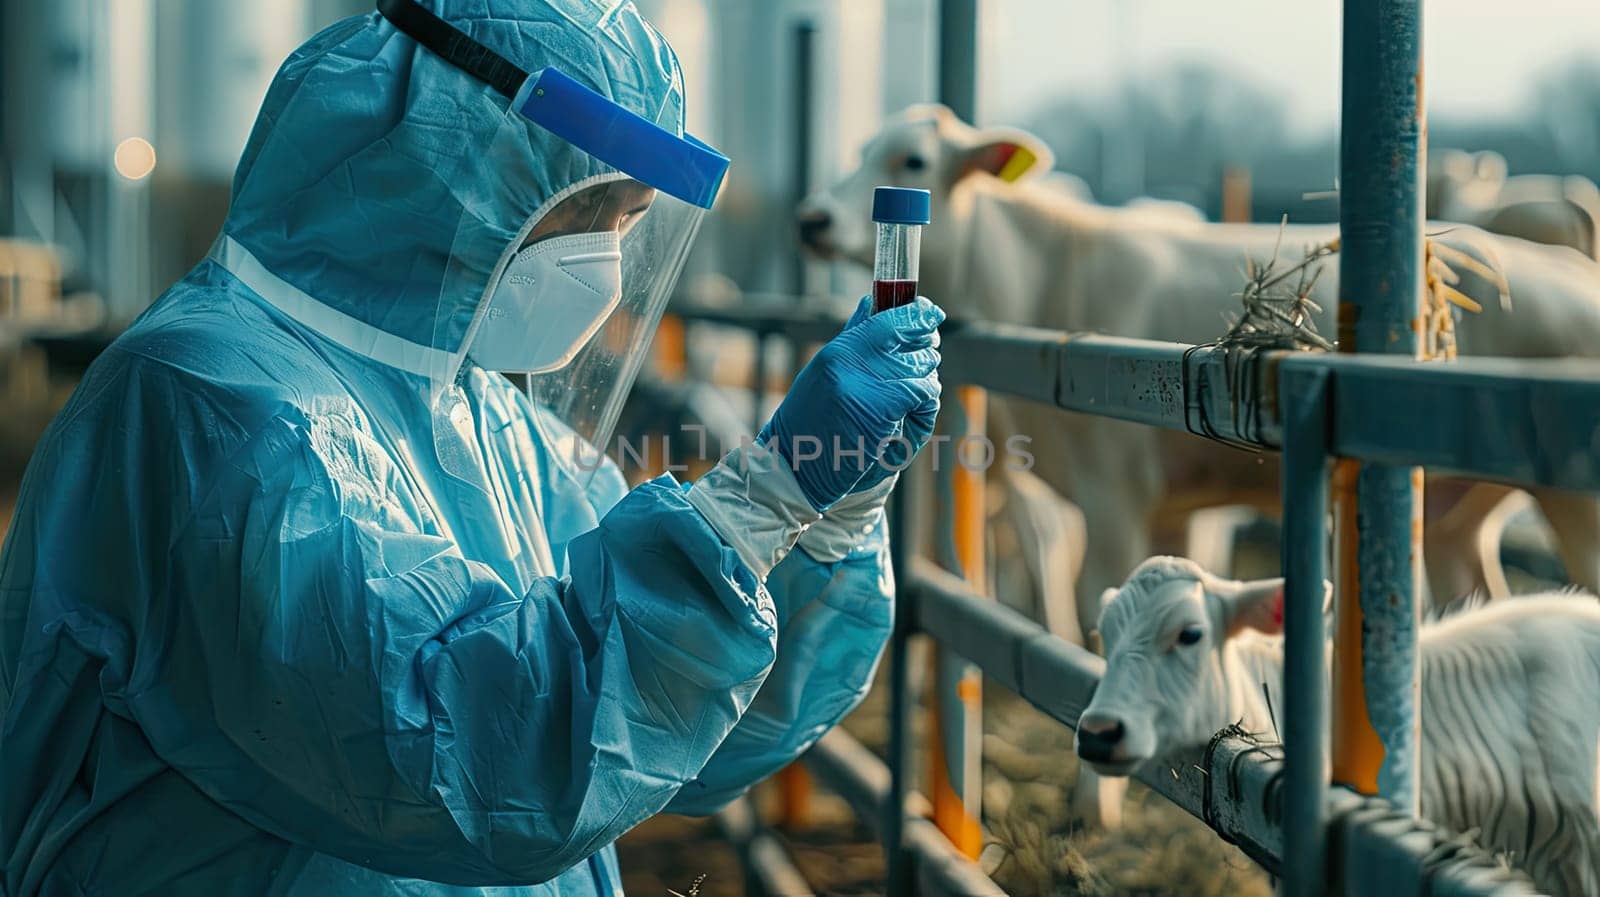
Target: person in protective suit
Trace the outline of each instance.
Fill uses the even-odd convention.
[[[663,476],[630,491],[602,447],[728,160],[683,132],[681,76],[673,53],[628,2],[591,0],[381,0],[378,13],[333,24],[292,55],[274,79],[235,177],[231,207],[213,253],[144,313],[98,360],[45,436],[26,475],[0,568],[0,895],[507,895],[620,893],[613,841],[655,812],[708,814],[799,755],[864,696],[892,622],[882,506],[898,468],[927,440],[938,405],[937,309],[926,301],[874,316],[865,305],[803,371],[756,446],[740,447],[690,487]]]

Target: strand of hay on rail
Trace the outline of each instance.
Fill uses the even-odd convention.
[[[1298,261],[1280,269],[1279,258],[1283,230],[1270,258],[1260,261],[1247,256],[1244,270],[1245,286],[1238,295],[1244,312],[1229,319],[1229,329],[1219,344],[1255,347],[1332,351],[1337,345],[1318,332],[1314,318],[1324,310],[1311,296],[1325,269],[1325,261],[1341,251],[1340,239],[1309,247]],[[1461,271],[1468,271],[1496,288],[1500,305],[1509,309],[1510,287],[1491,246],[1469,239],[1470,232],[1443,231],[1425,238],[1425,279],[1421,317],[1424,358],[1449,359],[1456,357],[1455,308],[1474,314],[1482,312],[1482,304],[1461,290]],[[1480,259],[1466,250],[1446,243],[1444,237],[1451,236],[1484,257]],[[1287,228],[1287,215],[1280,224]]]

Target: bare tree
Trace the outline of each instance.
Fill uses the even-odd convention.
[[[1212,184],[1224,166],[1250,163],[1282,146],[1286,114],[1285,102],[1280,96],[1227,68],[1203,61],[1184,61],[1166,66],[1104,96],[1063,95],[1043,105],[1028,123],[1057,152],[1062,167],[1098,185],[1105,170],[1108,136],[1132,132],[1143,151],[1146,183],[1155,191]]]
[[[1600,61],[1584,58],[1577,58],[1557,68],[1541,79],[1535,92],[1536,106],[1534,112],[1537,122],[1548,134],[1567,170],[1593,170],[1600,166]]]

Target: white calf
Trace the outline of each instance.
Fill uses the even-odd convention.
[[[1472,152],[1451,148],[1430,148],[1427,160],[1425,210],[1430,219],[1469,222],[1477,220],[1485,211],[1494,207],[1509,175],[1507,162],[1499,153],[1488,151]]]
[[[934,192],[934,223],[924,232],[923,290],[956,316],[1075,331],[1195,343],[1219,336],[1226,314],[1237,311],[1245,257],[1267,261],[1281,237],[1277,226],[1208,224],[1181,216],[1099,207],[1065,190],[1041,187],[1027,175],[1050,170],[1051,153],[1036,137],[1010,129],[975,130],[939,106],[917,106],[895,117],[864,149],[860,168],[802,204],[801,234],[811,249],[869,264],[874,246],[869,204],[874,185],[922,186]],[[1011,414],[1012,431],[1032,436],[1037,475],[1084,510],[1089,541],[1077,601],[1083,627],[1093,625],[1099,593],[1151,552],[1154,523],[1197,508],[1228,504],[1276,507],[1275,469],[1261,459],[1192,437],[1020,403],[996,403]],[[1496,257],[1511,285],[1511,309],[1504,309],[1484,282],[1463,284],[1485,309],[1460,321],[1459,346],[1464,354],[1519,356],[1593,355],[1600,352],[1600,265],[1576,252],[1462,229],[1453,236],[1483,246]],[[1560,538],[1574,582],[1600,590],[1600,507],[1593,499],[1550,493],[1539,498]],[[1286,255],[1333,238],[1332,227],[1290,227],[1281,239]],[[1338,266],[1331,263],[1318,288],[1323,332],[1332,334]],[[1484,581],[1479,572],[1453,580]]]
[[[1458,832],[1477,832],[1478,840],[1528,872],[1543,890],[1560,897],[1600,894],[1600,827],[1597,823],[1597,752],[1600,748],[1600,714],[1592,697],[1600,687],[1600,602],[1588,595],[1554,593],[1489,604],[1427,625],[1420,635],[1422,747],[1420,793],[1422,815]],[[1175,748],[1205,745],[1217,731],[1237,722],[1254,733],[1275,732],[1264,690],[1282,707],[1282,580],[1243,582],[1220,579],[1184,558],[1153,558],[1138,566],[1122,588],[1107,596],[1100,625],[1108,670],[1079,722],[1077,753],[1102,775],[1125,776]]]

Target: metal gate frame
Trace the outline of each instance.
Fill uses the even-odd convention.
[[[1205,347],[986,324],[947,327],[943,379],[1068,410],[1206,436],[1283,453],[1286,600],[1285,745],[1262,744],[1242,733],[1225,733],[1206,748],[1170,757],[1139,778],[1277,875],[1305,868],[1302,883],[1316,893],[1332,884],[1351,894],[1511,895],[1535,893],[1526,880],[1501,868],[1490,856],[1385,801],[1329,784],[1327,769],[1326,631],[1322,612],[1326,557],[1327,464],[1332,459],[1433,470],[1517,484],[1600,491],[1600,459],[1591,448],[1600,435],[1600,363],[1466,358],[1446,366],[1385,357]],[[911,554],[906,506],[920,498],[904,488],[893,499],[897,611],[889,658],[890,746],[886,765],[839,731],[827,735],[803,760],[826,786],[844,796],[884,840],[895,894],[1001,894],[924,819],[911,782],[911,720],[916,698],[910,685],[908,641],[920,633],[951,649],[1064,725],[1075,726],[1105,667],[1102,658],[1050,634],[1035,622],[974,592],[966,582]],[[807,343],[830,337],[841,322],[800,314],[684,310],[686,318]]]
[[[1077,412],[1145,424],[1282,453],[1285,598],[1285,708],[1282,745],[1263,744],[1243,733],[1225,731],[1204,748],[1171,757],[1140,778],[1281,878],[1284,894],[1522,895],[1535,893],[1524,877],[1505,870],[1483,852],[1416,818],[1417,625],[1416,467],[1518,485],[1600,491],[1600,363],[1469,358],[1446,365],[1416,361],[1422,331],[1424,116],[1421,61],[1421,0],[1344,0],[1340,343],[1356,355],[1195,346],[986,324],[948,327],[944,342],[943,380]],[[914,555],[925,499],[906,481],[892,498],[892,549],[898,604],[889,657],[890,731],[886,765],[838,730],[826,736],[804,759],[819,779],[847,798],[885,844],[889,894],[995,895],[1003,892],[927,820],[911,782],[913,709],[908,643],[915,634],[928,635],[1063,724],[1074,728],[1104,669],[1103,660],[974,592],[969,584]],[[1372,697],[1341,714],[1338,756],[1333,756],[1323,584],[1328,575],[1329,462],[1363,464],[1358,482],[1364,527],[1340,558],[1354,562],[1342,603],[1364,615],[1358,638],[1337,641],[1346,686],[1384,700],[1381,726],[1368,718]],[[941,0],[941,93],[971,120],[979,0]],[[803,314],[684,310],[685,319],[727,324],[800,343],[827,340],[839,324]],[[1385,794],[1374,798],[1331,783],[1331,774]]]

